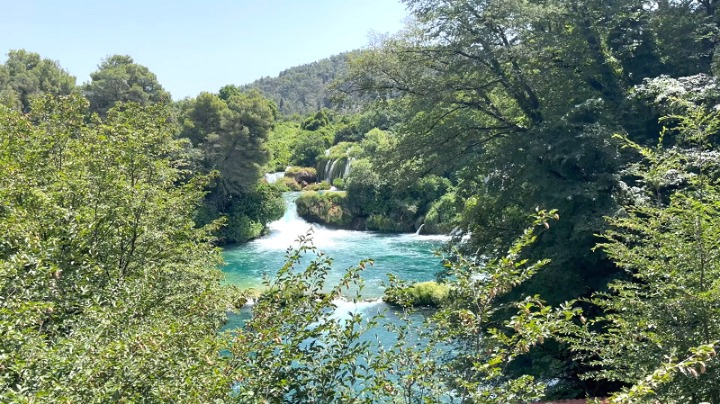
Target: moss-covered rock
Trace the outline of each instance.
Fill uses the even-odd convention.
[[[318,191],[329,190],[331,187],[331,185],[325,181],[321,181],[323,182],[315,183],[311,184],[305,187],[304,190],[309,191]]]
[[[293,178],[289,177],[283,177],[282,181],[282,185],[286,187],[288,191],[298,191],[302,190],[302,186]]]
[[[391,305],[405,307],[439,307],[445,302],[448,297],[450,289],[449,285],[432,281],[416,283],[404,288],[388,289],[383,299],[387,303]]]
[[[297,183],[302,184],[308,184],[313,183],[317,181],[317,172],[315,168],[311,167],[289,167],[285,173],[285,177],[294,179]]]
[[[347,208],[347,195],[343,192],[303,192],[296,201],[298,215],[306,220],[334,227],[348,228],[353,221],[353,216]]]

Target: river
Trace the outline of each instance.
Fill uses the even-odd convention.
[[[285,215],[279,220],[269,224],[270,232],[264,237],[242,245],[226,249],[223,254],[226,264],[223,268],[227,281],[242,288],[261,287],[263,274],[273,275],[285,262],[285,251],[291,246],[297,246],[296,238],[313,228],[313,244],[333,258],[333,264],[328,283],[339,280],[347,268],[357,265],[360,260],[371,258],[375,263],[361,273],[365,286],[362,297],[364,301],[357,304],[341,301],[336,302],[339,312],[345,312],[349,309],[371,315],[386,308],[384,303],[379,300],[383,295],[388,279],[387,275],[392,274],[408,282],[434,281],[436,272],[442,269],[441,260],[434,253],[448,237],[410,234],[385,234],[363,231],[336,230],[309,223],[298,216],[295,203],[300,192],[288,192],[283,195],[286,205]],[[231,317],[231,327],[240,319]]]

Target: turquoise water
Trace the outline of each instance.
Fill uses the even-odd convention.
[[[294,202],[300,193],[293,192],[284,194],[287,209],[283,218],[270,224],[270,233],[265,237],[243,245],[227,249],[224,253],[226,264],[223,268],[227,281],[243,288],[260,286],[263,274],[272,275],[284,264],[287,247],[298,245],[297,238],[313,228],[313,244],[334,260],[328,283],[339,280],[347,268],[357,265],[360,260],[372,258],[375,264],[367,269],[362,274],[365,284],[362,296],[368,308],[379,303],[373,301],[383,296],[388,274],[392,274],[406,281],[413,282],[433,280],[437,271],[442,270],[441,259],[433,254],[447,238],[443,236],[432,236],[409,234],[392,235],[361,231],[334,230],[309,223],[298,217]]]
[[[298,245],[297,238],[312,229],[313,244],[334,260],[327,284],[333,285],[342,277],[348,267],[356,266],[360,260],[372,258],[375,263],[360,273],[364,283],[361,300],[354,303],[350,297],[333,300],[335,308],[330,317],[336,319],[348,318],[352,313],[358,313],[367,319],[379,315],[378,324],[361,336],[359,341],[369,342],[370,355],[378,352],[381,346],[390,350],[397,342],[397,335],[385,327],[390,324],[422,327],[426,312],[421,310],[404,319],[402,313],[390,309],[381,299],[390,273],[408,282],[433,280],[437,271],[442,269],[441,259],[433,253],[441,247],[446,237],[409,234],[391,235],[360,231],[334,230],[311,224],[298,217],[294,202],[300,193],[286,193],[284,197],[287,209],[283,218],[269,225],[271,231],[267,236],[249,243],[225,250],[224,255],[226,263],[223,269],[227,282],[246,288],[262,286],[262,274],[272,275],[284,264],[286,249]],[[252,304],[245,307],[238,313],[230,315],[224,329],[229,330],[240,328],[252,316]],[[416,332],[409,332],[407,338],[401,342],[407,346],[424,344]],[[368,358],[356,358],[361,365]]]

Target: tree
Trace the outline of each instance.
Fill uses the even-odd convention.
[[[694,358],[705,348],[714,351],[720,340],[720,326],[717,303],[720,292],[717,280],[720,275],[720,227],[716,221],[720,211],[720,192],[717,181],[718,170],[716,146],[712,140],[720,131],[720,117],[716,111],[709,112],[695,105],[686,105],[684,114],[667,117],[664,121],[667,126],[666,135],[676,135],[677,146],[667,150],[661,144],[654,148],[643,147],[626,139],[626,145],[643,155],[643,160],[633,165],[630,170],[641,187],[626,187],[631,204],[625,208],[626,215],[610,219],[613,228],[604,234],[606,241],[599,246],[628,273],[628,278],[612,282],[607,293],[596,294],[589,302],[602,308],[605,315],[581,326],[573,341],[577,350],[590,364],[599,367],[591,376],[602,379],[631,385],[658,375],[660,381],[650,389],[635,389],[630,392],[644,396],[655,395],[665,400],[696,402],[715,402],[720,400],[720,387],[716,382],[720,376],[720,365],[712,354],[697,362],[685,363],[685,359]]]
[[[458,178],[460,196],[472,202],[464,214],[464,226],[472,236],[467,250],[489,255],[506,250],[523,227],[523,217],[536,207],[560,209],[567,218],[526,251],[536,258],[551,256],[555,259],[528,286],[537,286],[526,293],[541,293],[554,304],[601,286],[616,272],[601,255],[590,252],[597,241],[593,234],[604,229],[602,218],[616,207],[611,197],[615,174],[623,161],[611,139],[611,134],[624,131],[617,123],[623,112],[624,92],[628,86],[614,58],[606,49],[605,33],[609,25],[599,26],[595,16],[611,15],[611,11],[594,2],[456,1],[406,1],[418,24],[402,36],[385,40],[377,50],[361,55],[342,89],[398,98],[387,107],[404,115],[397,129],[397,145],[377,167],[392,178],[405,179],[433,174]],[[550,287],[561,280],[579,287],[560,290]]]
[[[5,65],[0,65],[0,103],[26,112],[30,111],[31,97],[38,95],[48,94],[55,95],[69,95],[76,89],[75,78],[62,68],[58,62],[47,59],[42,59],[39,54],[20,50],[10,50]]]
[[[265,145],[276,118],[277,111],[273,103],[264,98],[256,90],[248,93],[234,93],[226,100],[214,94],[202,93],[195,99],[184,104],[179,119],[181,127],[180,136],[190,139],[194,146],[201,151],[201,160],[199,164],[204,172],[216,171],[218,175],[210,185],[204,208],[199,219],[203,223],[211,222],[221,216],[227,216],[227,226],[220,232],[222,242],[242,242],[259,236],[267,223],[282,216],[282,209],[271,208],[281,202],[279,193],[258,185],[263,173],[263,166],[269,159],[269,153]]]
[[[393,184],[432,174],[452,178],[457,184],[457,196],[467,201],[458,221],[468,240],[461,244],[466,253],[488,258],[507,250],[523,227],[526,213],[536,208],[557,209],[565,218],[523,253],[535,259],[554,258],[533,279],[511,292],[512,297],[540,294],[551,305],[579,296],[589,296],[623,273],[601,250],[592,250],[608,225],[601,217],[617,214],[622,167],[636,156],[624,152],[613,134],[621,133],[642,144],[653,144],[660,137],[655,104],[637,98],[645,79],[659,75],[710,73],[707,57],[713,55],[717,33],[712,2],[568,1],[406,0],[415,22],[399,35],[384,39],[372,50],[356,57],[340,90],[380,100],[391,111],[402,117],[396,129],[397,146],[374,166]],[[579,397],[598,388],[578,379],[579,370],[567,346],[557,350],[558,361],[549,366],[544,352],[526,357],[529,366],[536,362],[540,378],[561,378],[554,388],[575,390]],[[685,64],[672,53],[681,48]]]
[[[159,106],[142,107],[132,103],[108,111],[106,120],[87,119],[87,102],[78,96],[67,98],[42,97],[34,102],[30,114],[0,108],[0,231],[3,235],[0,251],[0,401],[32,401],[36,400],[81,402],[136,401],[209,401],[227,395],[229,383],[214,365],[221,345],[216,337],[230,303],[228,290],[220,285],[219,253],[212,243],[210,232],[215,225],[198,228],[192,219],[203,195],[204,179],[197,177],[185,182],[184,162],[174,158],[183,146],[173,136],[167,113]]]
[[[172,101],[169,93],[165,91],[158,81],[156,75],[146,67],[135,63],[131,56],[113,55],[102,61],[95,72],[91,73],[91,81],[83,86],[84,95],[90,102],[91,111],[103,115],[118,102],[132,102],[144,105],[155,103],[166,105]]]
[[[291,150],[290,164],[305,167],[314,167],[316,164],[319,156],[323,156],[329,146],[327,141],[320,133],[314,132],[300,131],[294,140]]]

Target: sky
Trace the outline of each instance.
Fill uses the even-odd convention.
[[[226,84],[246,84],[262,77],[273,76],[288,68],[308,63],[343,52],[366,47],[377,34],[393,34],[402,29],[407,12],[398,0],[96,0],[0,0],[0,61],[5,62],[8,50],[21,49],[38,53],[43,57],[58,61],[63,68],[76,77],[78,84],[90,81],[89,74],[96,70],[102,59],[114,54],[128,55],[157,75],[159,82],[176,99],[195,96],[202,91],[215,92]]]

